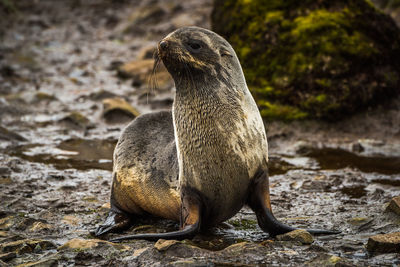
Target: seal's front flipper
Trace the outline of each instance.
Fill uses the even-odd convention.
[[[278,221],[274,216],[272,212],[270,201],[269,186],[269,182],[268,175],[266,171],[259,171],[255,176],[253,180],[253,184],[251,185],[249,197],[247,203],[256,214],[259,226],[263,231],[268,232],[271,237],[289,232],[297,229],[284,224]],[[305,230],[313,234],[339,234],[340,231],[325,230],[315,229],[307,229]]]
[[[143,239],[153,241],[160,239],[167,239],[181,240],[191,238],[195,236],[200,230],[200,226],[202,210],[202,203],[200,199],[196,194],[191,192],[185,195],[186,190],[182,190],[182,196],[181,219],[181,230],[177,231],[170,232],[164,233],[153,233],[139,234],[120,237],[108,240],[112,242],[117,242],[125,240],[136,239]]]
[[[98,226],[98,227],[95,231],[95,236],[99,236],[105,234],[109,232],[114,232],[123,230],[128,228],[128,227],[132,225],[132,221],[130,217],[122,213],[119,213],[112,210],[110,210],[108,215],[104,223]]]

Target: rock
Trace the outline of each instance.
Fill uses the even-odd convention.
[[[6,262],[14,258],[16,258],[17,254],[14,252],[10,252],[6,253],[0,254],[0,260]]]
[[[154,247],[159,251],[165,251],[167,250],[174,245],[180,243],[179,241],[175,240],[168,240],[160,239],[155,243]]]
[[[32,262],[28,262],[23,264],[17,265],[17,267],[33,267],[31,266],[40,267],[50,267],[57,266],[58,260],[57,258],[51,257],[50,258],[46,258],[39,261]]]
[[[400,93],[400,30],[391,18],[377,9],[367,0],[335,1],[279,1],[267,2],[260,0],[247,1],[223,0],[215,0],[212,15],[212,29],[227,39],[235,49],[242,64],[248,85],[255,97],[263,117],[267,118],[288,120],[310,118],[318,118],[330,120],[338,120],[356,112],[387,100]]]
[[[5,177],[7,178],[0,178],[0,185],[9,185],[13,183],[13,180],[9,177]]]
[[[0,139],[10,141],[14,140],[19,141],[26,141],[26,139],[20,135],[11,131],[10,131],[5,128],[0,126]]]
[[[154,55],[157,49],[157,45],[155,44],[150,44],[152,45],[143,46],[145,47],[141,48],[138,54],[138,59],[144,60],[145,59],[153,59],[154,57]]]
[[[397,214],[398,215],[400,215],[400,196],[399,196],[392,198],[389,204],[386,209],[387,211],[391,211]]]
[[[347,264],[346,260],[334,255],[324,253],[319,255],[310,261],[306,262],[305,266],[317,266],[315,267],[324,266],[355,266],[348,263]]]
[[[112,98],[110,99],[104,99],[103,102],[103,116],[107,123],[123,123],[129,121],[138,116],[139,116],[140,113],[126,101],[124,99],[120,98]]]
[[[6,216],[8,217],[1,218],[0,221],[0,230],[9,230],[9,229],[15,222],[15,217],[13,216]]]
[[[49,101],[57,99],[52,95],[50,95],[44,92],[37,92],[34,97],[34,101],[38,102],[43,101]]]
[[[314,242],[314,240],[311,234],[305,230],[299,229],[300,230],[295,230],[282,235],[277,235],[276,238],[277,240],[282,241],[297,241],[302,243],[303,244],[310,244]]]
[[[124,64],[118,68],[118,73],[119,77],[124,78],[139,78],[143,81],[143,76],[147,76],[152,72],[154,65],[154,60],[152,59],[144,59],[140,60],[137,60],[129,62]]]
[[[149,249],[150,248],[144,247],[146,248],[142,248],[140,249],[134,250],[133,255],[133,257],[139,257],[143,253]]]
[[[364,224],[368,221],[368,218],[364,217],[355,217],[348,220],[348,221],[351,225],[358,226]]]
[[[133,78],[133,83],[135,87],[139,87],[143,86],[150,87],[156,87],[153,89],[166,90],[172,88],[174,84],[172,78],[168,72],[165,67],[161,62],[153,72],[154,65],[155,63],[154,59],[143,59],[129,62],[121,66],[118,70],[118,75],[123,78]]]
[[[53,229],[54,227],[53,225],[38,221],[39,222],[34,222],[29,230],[29,231],[34,232],[38,232],[40,231]]]
[[[21,240],[10,242],[0,245],[0,251],[5,253],[10,252],[14,252],[18,254],[18,255],[26,253],[30,253],[34,251],[35,247],[39,245],[41,249],[41,250],[45,250],[55,248],[56,246],[51,241],[36,239],[25,239]]]
[[[400,251],[400,232],[396,232],[392,233],[386,234],[381,234],[373,236],[371,236],[368,240],[367,246],[366,246],[369,253],[375,254],[388,253],[399,253]]]
[[[86,129],[89,125],[90,121],[83,115],[79,112],[75,111],[73,112],[72,112],[60,120],[59,122],[69,127],[76,129]]]
[[[5,166],[1,166],[0,169],[0,177],[8,177],[12,172],[10,168]]]
[[[120,244],[110,242],[98,239],[85,239],[75,238],[68,241],[63,245],[57,248],[58,251],[69,250],[84,250],[101,247],[111,247],[115,248],[119,250],[130,250],[131,248],[127,246]]]
[[[80,220],[80,219],[74,216],[70,215],[65,215],[62,220],[62,221],[64,224],[75,225],[75,226],[79,224]]]
[[[111,92],[104,90],[99,90],[101,91],[91,93],[88,97],[92,100],[96,101],[103,100],[107,98],[113,98],[117,97],[117,95]]]

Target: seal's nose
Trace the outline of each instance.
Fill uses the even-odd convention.
[[[160,49],[164,50],[167,49],[168,45],[167,41],[163,40],[161,41],[160,41],[159,45]]]

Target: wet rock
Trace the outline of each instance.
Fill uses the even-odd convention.
[[[141,60],[137,60],[126,63],[121,66],[118,70],[118,76],[122,78],[136,78],[141,77],[143,81],[143,76],[148,76],[152,71],[154,64],[154,60],[152,59],[143,59]]]
[[[16,258],[17,254],[14,252],[10,252],[6,253],[0,254],[0,260],[6,262],[14,258]]]
[[[123,123],[129,121],[138,116],[139,116],[140,113],[126,101],[124,99],[120,98],[113,98],[109,99],[104,99],[103,102],[103,117],[106,121],[108,123]]]
[[[58,251],[69,250],[86,250],[94,248],[104,247],[109,248],[111,247],[120,250],[130,250],[131,248],[127,246],[120,244],[110,242],[98,239],[83,239],[75,238],[68,241],[63,245],[57,248]]]
[[[300,230],[295,230],[282,235],[277,235],[276,238],[277,240],[282,241],[297,241],[302,243],[303,244],[310,244],[314,242],[314,240],[311,234],[305,230],[299,229]]]
[[[6,177],[10,175],[11,173],[11,169],[5,166],[0,166],[0,177]]]
[[[354,217],[347,221],[352,225],[357,226],[358,226],[362,225],[369,221],[369,219],[365,217]]]
[[[157,49],[157,48],[156,44],[152,44],[144,47],[139,51],[138,55],[138,59],[142,59],[140,60],[147,59],[153,59],[155,53]]]
[[[90,122],[86,117],[79,112],[75,111],[73,112],[72,112],[60,120],[59,122],[70,128],[77,129],[84,129],[88,127]]]
[[[46,230],[50,230],[54,228],[54,226],[53,225],[38,221],[39,222],[34,222],[29,230],[29,231],[33,232],[37,232]]]
[[[1,126],[0,127],[0,140],[6,140],[10,141],[14,140],[19,141],[26,141],[26,139],[20,135],[14,132],[10,131],[5,128]]]
[[[8,216],[0,219],[0,230],[9,230],[10,227],[14,224],[16,220],[14,216],[10,215],[12,216]]]
[[[389,204],[386,209],[387,211],[391,211],[397,214],[398,215],[400,215],[400,196],[399,196],[392,198]]]
[[[256,101],[264,118],[289,119],[320,118],[335,120],[345,118],[359,110],[389,99],[398,95],[400,66],[400,31],[390,17],[385,15],[366,0],[341,1],[281,2],[265,5],[263,1],[239,1],[215,0],[212,16],[213,30],[225,37],[236,50],[244,71],[249,89],[256,93]],[[368,66],[381,65],[384,72],[373,70]],[[382,42],[386,38],[391,41]],[[379,35],[372,34],[379,31]],[[350,92],[346,96],[344,92]]]
[[[329,254],[321,254],[319,255],[310,261],[306,262],[305,266],[317,266],[315,267],[324,266],[355,266],[348,263],[343,259],[337,256]]]
[[[400,232],[395,232],[393,233],[376,235],[369,238],[368,240],[367,247],[366,245],[368,252],[369,252],[373,254],[390,253],[399,253],[400,251]]]
[[[153,59],[143,59],[129,62],[121,66],[118,70],[118,75],[122,78],[133,78],[133,83],[135,87],[139,87],[143,86],[148,85],[148,87],[153,87],[160,90],[164,90],[172,88],[173,84],[172,78],[166,69],[164,65],[160,63],[154,71],[153,70],[155,62]]]
[[[52,257],[50,258],[43,259],[39,261],[28,262],[17,266],[18,267],[50,267],[57,266],[58,260],[59,259],[55,258]]]
[[[0,178],[0,185],[9,185],[13,183],[13,181],[10,177],[6,177],[4,178]]]
[[[4,253],[10,252],[14,252],[19,255],[21,254],[33,252],[35,248],[39,245],[41,249],[41,250],[45,250],[55,248],[55,244],[50,241],[37,239],[25,239],[21,240],[10,242],[0,245],[0,251]]]
[[[111,92],[104,90],[100,90],[100,91],[92,93],[88,96],[91,100],[97,101],[102,100],[109,98],[113,98],[117,97],[117,95]]]
[[[70,215],[65,215],[62,220],[62,221],[64,224],[75,225],[75,226],[79,224],[80,220],[80,219],[74,216]]]
[[[51,101],[57,99],[52,95],[48,94],[44,92],[37,92],[34,97],[34,102],[47,101]]]
[[[177,241],[178,240],[168,240],[160,239],[155,243],[154,247],[159,251],[165,251],[169,249],[171,247],[181,242]]]

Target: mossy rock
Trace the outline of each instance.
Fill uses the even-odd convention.
[[[225,37],[233,46],[242,64],[249,87],[255,97],[264,118],[285,119],[321,118],[331,120],[337,120],[371,105],[384,101],[400,92],[400,31],[391,18],[374,7],[368,0],[309,0],[303,1],[263,0],[215,0],[212,16],[213,30]]]

